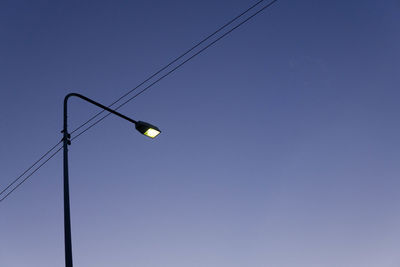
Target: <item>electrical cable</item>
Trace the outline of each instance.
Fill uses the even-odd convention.
[[[261,0],[256,3],[228,22],[226,23],[211,34],[196,44],[166,65],[153,74],[138,85],[124,94],[107,107],[111,107],[118,102],[127,96],[147,82],[153,78],[166,69],[192,51],[205,42],[225,28],[250,11],[256,7],[260,4],[266,0]],[[106,111],[102,110],[89,119],[71,132],[70,134],[74,133],[86,125],[94,119]]]
[[[202,40],[185,52],[163,67],[141,83],[137,86],[123,95],[108,106],[110,107],[112,106],[134,91],[160,73],[164,70],[192,51],[203,43],[222,30],[260,4],[266,0],[261,0],[256,3],[228,22]],[[39,162],[47,155],[56,147],[61,143],[61,141],[54,146],[41,157],[25,171],[5,188],[1,193],[0,191],[0,196],[6,191],[22,177]],[[103,110],[92,117],[84,123],[71,132],[71,134],[77,131],[86,125],[105,111]],[[72,139],[76,138],[94,126],[95,125],[90,126]],[[94,124],[96,124],[105,118],[103,117],[103,118],[99,120]],[[132,97],[129,101],[133,99]]]
[[[192,59],[210,47],[236,29],[261,12],[270,6],[278,0],[273,0],[265,6],[255,13],[234,27],[203,48],[175,67],[149,85],[127,100],[115,108],[115,110],[117,110],[138,96],[147,90],[166,77],[178,69]],[[112,113],[108,113],[100,119],[95,122],[94,123],[71,139],[72,140],[76,139],[78,137],[93,127],[98,123],[103,120],[110,115]]]
[[[44,158],[59,145],[62,141],[59,141],[58,143],[51,148],[36,161],[27,169],[19,176],[15,179],[4,189],[0,192],[0,196],[5,192],[13,185],[22,177],[37,164]]]
[[[279,0],[273,0],[234,27],[229,30],[206,46],[204,47],[184,61],[140,91],[115,108],[117,110],[135,98],[178,69],[192,59],[213,45],[220,40],[245,23],[278,1]],[[266,0],[261,0],[228,22],[188,50],[163,67],[140,84],[123,95],[107,107],[111,107],[160,73],[192,51],[238,19]],[[60,141],[55,145],[26,170],[3,190],[0,192],[0,196],[5,192],[30,170],[58,146],[62,142]],[[37,171],[46,163],[58,153],[62,148],[62,146],[48,158],[19,183],[10,191],[5,196],[0,199],[0,203],[5,199]],[[70,140],[74,140],[110,115],[112,113],[108,113],[79,133]],[[99,112],[84,123],[70,133],[74,133],[92,121],[104,112],[104,111]]]
[[[11,190],[3,197],[0,199],[0,203],[3,201],[20,186],[29,178],[45,164],[59,152],[63,147],[62,146],[52,154],[43,162],[37,167],[27,176],[20,182]]]

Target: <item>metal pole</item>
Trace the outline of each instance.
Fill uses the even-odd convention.
[[[105,110],[126,120],[136,125],[138,122],[110,108],[99,103],[80,94],[75,93],[71,93],[66,95],[64,99],[64,106],[63,129],[63,170],[64,174],[63,178],[64,194],[64,228],[65,250],[65,267],[73,267],[72,251],[71,230],[70,208],[69,189],[68,161],[68,147],[71,143],[70,139],[70,135],[67,128],[67,109],[68,99],[73,96],[80,98]]]
[[[63,130],[63,167],[64,177],[63,181],[64,191],[64,228],[65,250],[65,267],[73,267],[72,251],[71,230],[70,208],[69,189],[68,161],[68,145],[71,145],[70,139],[70,135],[67,128],[67,104],[69,97],[75,96],[95,105],[118,116],[135,124],[138,122],[128,117],[97,102],[82,95],[75,93],[71,93],[66,95],[64,99],[64,107]]]
[[[63,125],[64,123],[63,132],[63,169],[64,177],[63,175],[64,197],[64,228],[65,250],[65,267],[73,267],[72,253],[71,230],[70,208],[69,191],[69,186],[68,163],[68,146],[70,143],[70,136],[67,130],[67,105],[68,95],[64,100],[64,120]]]

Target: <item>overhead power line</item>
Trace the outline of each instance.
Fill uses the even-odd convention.
[[[58,143],[51,148],[36,161],[29,167],[19,176],[15,179],[5,188],[0,192],[0,196],[4,193],[20,179],[36,165],[43,159],[52,151],[63,141],[59,141]],[[2,201],[3,199],[0,199],[0,203]],[[16,189],[14,188],[10,193],[14,190]],[[60,149],[56,151],[58,152]],[[9,194],[8,192],[7,196]],[[18,185],[17,186],[18,188]]]
[[[259,5],[266,0],[261,0],[256,3],[226,23],[215,31],[183,53],[166,65],[150,76],[138,85],[124,94],[113,102],[107,107],[111,107],[133,92],[159,74],[163,71],[191,52],[205,42],[230,25],[234,22]],[[71,135],[86,125],[100,115],[106,112],[105,110],[102,110],[89,119],[71,132]],[[274,0],[273,2],[278,1]]]
[[[117,110],[138,96],[175,71],[204,51],[226,36],[239,27],[267,8],[271,5],[278,0],[273,0],[265,6],[252,15],[247,18],[231,29],[207,45],[175,67],[143,89],[116,107],[115,110]],[[71,139],[73,140],[78,137],[82,134],[90,129],[110,115],[112,113],[108,113],[81,132]],[[102,113],[100,112],[94,116],[89,120],[93,119]],[[223,28],[219,28],[221,29],[225,28],[225,25]],[[210,36],[205,39],[209,39]],[[88,121],[84,124],[86,124],[90,121]],[[81,127],[78,127],[75,131]],[[259,1],[261,2],[265,0]],[[134,90],[130,91],[133,92]]]
[[[123,102],[114,109],[117,110],[141,94],[149,89],[157,83],[184,65],[198,55],[216,43],[260,13],[274,4],[277,0],[273,0],[262,7],[257,11],[208,44],[176,66],[151,83],[143,89]],[[226,23],[211,34],[206,37],[166,65],[150,76],[134,88],[124,94],[107,107],[111,107],[116,104],[149,81],[181,59],[227,27],[264,2],[266,0],[260,0],[237,16]],[[0,203],[4,200],[45,164],[59,152],[62,148],[62,145],[43,162],[39,165],[23,179],[18,184],[17,182],[27,173],[60,145],[61,140],[44,154],[19,176],[15,179],[4,189],[0,193]],[[77,138],[90,129],[109,116],[112,113],[108,113],[100,118],[73,137],[72,140]],[[104,110],[99,112],[75,129],[70,133],[72,134],[81,129],[105,112]],[[13,189],[9,190],[14,184],[16,184]]]
[[[2,202],[4,200],[20,186],[37,171],[45,164],[57,154],[62,148],[62,146],[61,146],[54,152],[44,161],[39,165],[28,175],[18,183],[15,187],[2,197],[0,198],[0,202]],[[18,181],[14,181],[13,184],[17,182]],[[46,155],[50,153],[48,152],[47,152]],[[1,192],[5,192],[5,190]],[[25,174],[27,172],[26,170]]]

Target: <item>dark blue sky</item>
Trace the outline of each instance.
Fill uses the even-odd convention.
[[[70,154],[72,233],[75,266],[208,267],[278,266],[337,267],[399,267],[400,225],[399,195],[400,151],[399,99],[400,67],[400,5],[398,1],[290,1],[280,0],[273,6],[122,108],[121,112],[135,119],[154,123],[164,131],[158,139],[150,140],[137,133],[128,122],[111,116],[72,143]],[[0,108],[1,132],[0,155],[1,167],[0,190],[61,138],[63,97],[70,92],[78,92],[105,104],[109,104],[201,39],[254,3],[250,1],[34,1],[6,0],[0,2]],[[63,266],[62,158],[60,153],[0,205],[0,265],[8,267],[36,266],[45,267]],[[70,101],[70,128],[75,128],[99,110],[75,98]]]

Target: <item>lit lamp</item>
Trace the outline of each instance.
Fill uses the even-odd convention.
[[[161,133],[160,129],[157,127],[148,123],[141,121],[137,121],[135,124],[135,128],[141,133],[151,138],[155,138],[157,136]]]

